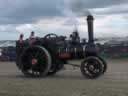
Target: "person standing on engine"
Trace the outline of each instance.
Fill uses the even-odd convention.
[[[22,34],[20,34],[19,41],[21,44],[23,41],[23,39],[24,35]]]
[[[35,42],[36,38],[35,37],[35,33],[36,32],[32,31],[29,38],[30,43],[31,43]]]
[[[80,39],[79,34],[76,30],[76,32],[73,32],[72,35],[72,41],[74,44],[75,45],[79,44],[80,43]]]
[[[29,39],[35,39],[35,32],[33,30],[30,35]]]

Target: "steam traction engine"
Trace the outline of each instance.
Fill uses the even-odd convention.
[[[80,38],[78,33],[77,31],[72,33],[70,36],[70,40],[66,40],[66,37],[64,36],[56,36],[58,35],[51,33],[52,34],[48,34],[42,38],[36,38],[31,40],[27,39],[20,42],[19,39],[16,43],[16,49],[17,57],[16,64],[25,76],[40,77],[40,76],[45,77],[43,76],[53,75],[57,72],[63,68],[64,64],[68,64],[68,60],[80,59],[84,59],[81,65],[69,64],[75,66],[80,67],[81,72],[85,77],[90,78],[96,78],[100,76],[105,72],[106,72],[107,66],[106,62],[100,57],[98,55],[98,49],[94,41],[93,32],[93,17],[92,15],[88,15],[87,19],[88,27],[88,36],[89,38],[87,42],[84,39],[81,43],[80,40]]]

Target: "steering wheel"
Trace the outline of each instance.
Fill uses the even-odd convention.
[[[54,34],[55,33],[51,33],[44,36],[45,39],[58,38],[58,35]]]

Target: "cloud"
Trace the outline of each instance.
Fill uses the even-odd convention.
[[[101,14],[114,13],[112,12],[118,13],[123,11],[124,13],[127,12],[127,9],[123,10],[124,6],[122,4],[126,4],[127,7],[128,1],[126,0],[90,0],[30,0],[13,0],[13,3],[12,0],[0,0],[0,20],[0,24],[23,24],[34,23],[40,20],[40,19],[51,18],[56,18],[61,17],[65,15],[69,15],[71,16],[73,11],[73,15],[81,15],[85,16],[85,15],[89,14],[89,11],[94,11],[94,13]],[[122,6],[119,7],[120,8],[120,10],[116,10],[118,7],[118,5],[122,5]],[[103,11],[101,8],[102,8],[106,9]],[[110,7],[112,6],[117,6],[115,7]],[[104,8],[109,8],[107,9]]]
[[[119,15],[123,14],[121,15],[128,14],[128,4],[122,4],[120,5],[114,5],[110,7],[104,8],[98,8],[92,9],[92,11],[93,13],[99,15],[97,14],[102,15],[115,15],[113,14],[117,15],[121,14]]]
[[[46,18],[50,17],[51,18],[62,15],[61,10],[57,8],[58,4],[58,0],[31,0],[32,1],[28,0],[13,0],[13,3],[12,0],[0,0],[0,7],[1,5],[0,10],[1,8],[0,15],[1,13],[0,18],[0,23],[3,24],[15,24],[19,23],[17,24],[30,23],[35,22],[41,19],[42,18]]]
[[[92,12],[93,10],[97,10],[100,12],[98,13],[104,14],[111,13],[115,14],[113,13],[119,13],[121,12],[126,13],[127,11],[125,10],[128,10],[124,8],[124,4],[126,7],[128,4],[128,0],[104,0],[106,1],[102,0],[70,0],[73,2],[70,2],[70,6],[73,12],[77,14],[77,15],[81,15],[85,16],[89,14],[88,11],[88,10]],[[118,9],[120,10],[117,10]]]
[[[18,25],[12,25],[9,24],[5,25],[0,25],[0,32],[5,32],[9,34],[12,30],[13,31],[12,34],[15,34],[16,33],[16,29],[14,28]]]
[[[123,35],[127,35],[127,31],[128,7],[128,0],[12,0],[0,0],[0,28],[1,36],[0,38],[11,39],[15,39],[18,37],[19,33],[24,33],[26,37],[28,37],[30,33],[30,31],[34,30],[37,34],[37,35],[42,36],[45,34],[49,33],[54,32],[58,34],[63,34],[68,36],[74,29],[74,24],[78,25],[78,30],[80,31],[80,35],[84,37],[87,36],[86,15],[91,14],[89,13],[94,14],[95,18],[95,32],[96,36],[111,36],[111,34],[115,35],[116,36],[120,36],[120,31],[122,31]],[[13,34],[7,34],[11,32]]]

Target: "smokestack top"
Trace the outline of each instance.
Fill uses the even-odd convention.
[[[92,20],[94,20],[94,17],[92,15],[88,15],[87,17],[87,21]]]

